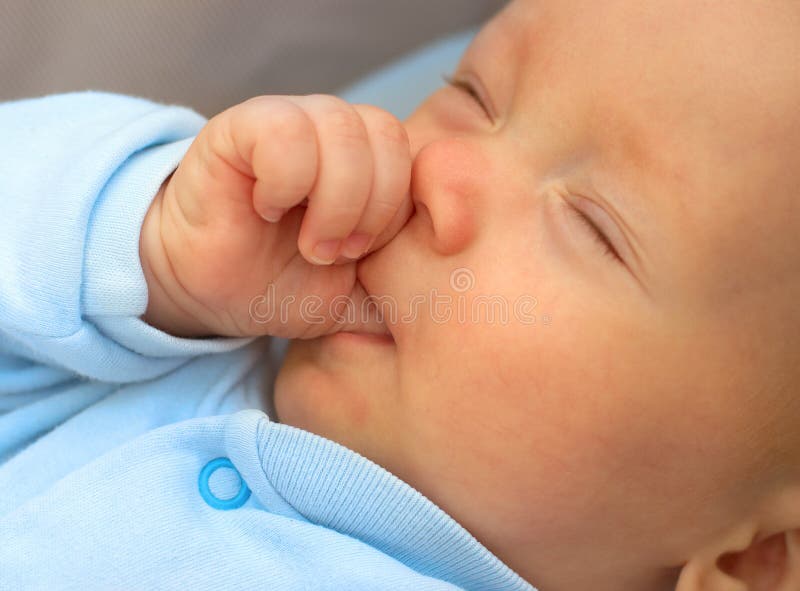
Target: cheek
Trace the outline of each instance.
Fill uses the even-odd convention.
[[[657,338],[648,343],[633,318],[614,317],[599,309],[591,309],[576,293],[550,300],[540,293],[541,315],[549,308],[551,323],[526,325],[496,322],[425,324],[416,335],[427,345],[408,359],[404,393],[418,448],[428,473],[419,478],[434,498],[438,495],[450,506],[464,506],[459,518],[488,543],[497,532],[522,540],[534,533],[550,543],[580,544],[589,527],[598,533],[592,544],[630,520],[631,502],[646,508],[637,514],[653,519],[647,508],[663,506],[680,497],[684,479],[687,433],[682,424],[682,406],[671,393],[680,387],[670,378],[675,372],[666,352],[661,356]],[[457,502],[451,500],[455,490],[463,491]],[[503,296],[512,296],[513,288],[502,290]],[[641,533],[648,524],[638,523]]]

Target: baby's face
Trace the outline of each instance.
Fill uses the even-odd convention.
[[[343,443],[386,467],[435,501],[518,572],[543,589],[667,589],[687,555],[745,507],[744,492],[771,443],[762,432],[781,420],[768,413],[798,346],[798,184],[800,137],[796,30],[800,29],[794,2],[630,2],[623,0],[516,0],[486,26],[463,57],[456,76],[473,84],[485,107],[460,88],[446,87],[433,94],[407,122],[415,158],[411,190],[417,211],[393,242],[361,263],[358,274],[366,290],[382,299],[394,341],[345,334],[293,344],[276,386],[279,419]]]

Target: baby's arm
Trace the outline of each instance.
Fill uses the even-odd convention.
[[[262,96],[237,105],[216,116],[202,129],[175,173],[161,189],[149,211],[142,230],[141,257],[150,292],[146,320],[161,329],[180,336],[230,335],[235,336],[271,335],[292,338],[308,338],[347,329],[370,330],[370,320],[356,313],[356,326],[335,321],[333,304],[346,298],[360,310],[365,294],[356,280],[356,260],[389,241],[407,220],[412,208],[408,192],[411,164],[408,139],[401,123],[387,112],[365,105],[354,106],[332,96]],[[302,317],[302,302],[307,295],[318,299],[317,323]],[[256,310],[252,304],[268,294],[272,299]],[[287,314],[277,314],[282,303],[294,304],[282,308]],[[307,208],[295,207],[307,201]]]

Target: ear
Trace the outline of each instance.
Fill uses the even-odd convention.
[[[757,519],[752,519],[721,536],[706,548],[696,553],[683,568],[675,591],[800,591],[800,497],[795,497],[791,506],[781,502],[774,505]]]

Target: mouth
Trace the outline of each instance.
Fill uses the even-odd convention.
[[[368,286],[363,275],[362,266],[358,264],[356,284],[353,291],[357,307],[355,325],[344,329],[339,333],[366,337],[377,342],[395,343],[395,339],[390,327],[383,317],[377,304],[371,297],[373,293]]]

